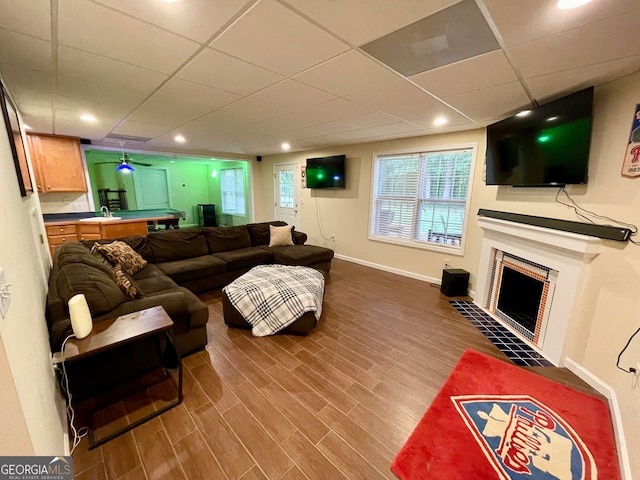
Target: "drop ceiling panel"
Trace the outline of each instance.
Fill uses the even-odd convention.
[[[59,39],[60,44],[77,48],[106,57],[164,73],[171,73],[199,48],[198,44],[123,14],[85,0],[64,0],[60,2]]]
[[[165,80],[166,76],[156,72],[82,51],[60,46],[58,60],[58,70],[57,93],[63,96],[91,100],[96,98],[108,100],[123,106],[133,107],[140,103]]]
[[[299,0],[285,0],[285,2],[304,14],[325,26],[331,31],[351,44],[357,46],[391,32],[458,2],[460,0],[405,0],[400,4],[386,0],[344,0],[340,2]]]
[[[177,76],[187,80],[241,95],[247,95],[284,79],[282,75],[267,70],[263,68],[232,57],[207,47],[177,73]]]
[[[117,127],[113,132],[117,134],[144,137],[154,138],[165,134],[169,130],[166,126],[137,121],[130,118],[127,118],[124,122]]]
[[[344,122],[355,126],[359,128],[366,128],[368,127],[384,125],[397,122],[399,120],[394,117],[381,112],[371,112],[351,117],[344,118]]]
[[[6,65],[0,65],[2,72],[3,78],[7,85],[6,86],[19,107],[24,103],[47,106],[51,106],[55,85],[55,74],[46,72],[35,71],[31,69]]]
[[[640,55],[619,60],[591,65],[570,70],[543,75],[527,79],[527,85],[535,98],[539,101],[545,101],[545,99],[550,99],[564,93],[568,93],[597,84],[602,84],[640,70]]]
[[[312,125],[355,116],[372,111],[370,109],[344,99],[337,99],[328,102],[301,109],[292,115],[302,124]]]
[[[367,107],[374,109],[379,109],[385,111],[386,109],[408,104],[420,103],[428,100],[432,98],[431,96],[420,89],[404,80],[399,78],[385,85],[347,96],[346,99]]]
[[[507,45],[514,46],[544,37],[628,13],[640,10],[640,3],[636,0],[593,1],[577,9],[564,10],[557,8],[557,0],[483,0]]]
[[[54,71],[51,54],[51,45],[49,41],[38,39],[21,34],[0,29],[0,64],[6,64],[21,67],[32,70],[47,71]]]
[[[324,134],[331,134],[342,133],[351,131],[359,129],[358,127],[344,122],[337,121],[330,122],[314,125],[308,129],[314,132]]]
[[[194,0],[174,2],[162,2],[155,0],[97,0],[97,2],[168,30],[201,43],[206,41],[240,11],[245,4],[252,3],[245,0]]]
[[[107,135],[112,128],[117,123],[118,119],[114,118],[103,117],[94,123],[87,123],[85,122],[78,126],[77,122],[78,114],[77,110],[68,110],[55,108],[54,132],[59,135],[64,135],[77,136],[83,138],[101,138]]]
[[[118,119],[122,119],[129,113],[130,109],[124,106],[108,102],[101,101],[100,98],[84,99],[55,95],[53,98],[53,104],[55,109],[59,109],[67,111],[75,111],[77,120],[82,114],[86,113],[91,114],[100,119],[110,117]]]
[[[426,72],[411,76],[411,80],[440,98],[485,88],[492,86],[517,81],[517,77],[502,50],[498,50],[489,53],[464,60]]]
[[[372,88],[398,78],[396,74],[355,49],[347,53],[312,68],[293,77],[301,82],[340,96],[344,96]]]
[[[597,23],[577,28],[548,37],[526,43],[511,49],[513,58],[525,78],[581,67],[637,55],[639,51],[640,39],[640,10],[633,13],[620,16]],[[612,32],[624,32],[624,34],[616,34]]]
[[[2,13],[0,16],[0,28],[5,28],[12,31],[21,33],[46,40],[51,40],[51,7],[50,0],[2,0]]]
[[[525,108],[529,108],[531,104],[527,96],[519,82],[512,82],[512,83],[495,86],[476,91],[468,92],[444,98],[447,103],[458,109],[475,121],[481,122],[484,120],[496,118],[504,115],[508,113],[513,114]]]
[[[274,0],[262,0],[210,45],[214,48],[281,74],[291,75],[346,51],[350,47]]]
[[[131,116],[133,120],[175,127],[188,122],[241,98],[240,96],[213,88],[173,77],[139,107]]]
[[[417,103],[394,106],[386,107],[385,112],[395,117],[415,124],[424,128],[429,128],[433,126],[433,122],[438,118],[443,118],[447,120],[447,125],[472,124],[471,120],[460,114],[451,108],[432,98],[431,99]]]
[[[327,102],[336,98],[335,96],[317,89],[293,80],[286,80],[266,88],[252,95],[251,97],[262,101],[274,104],[281,105],[290,111],[311,106],[317,104]]]
[[[31,132],[45,133],[53,133],[53,111],[51,107],[36,105],[26,103],[22,105],[20,114],[24,123],[30,127],[31,127]]]

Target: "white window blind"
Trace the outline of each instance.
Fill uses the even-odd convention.
[[[473,149],[465,148],[462,149],[384,155],[378,156],[375,161],[372,217],[371,222],[371,237],[407,244],[437,244],[460,249],[462,242]]]
[[[232,169],[225,169],[221,170],[221,176],[220,180],[222,200],[222,213],[241,216],[246,215],[245,200],[244,177],[244,173],[242,168],[234,168]]]

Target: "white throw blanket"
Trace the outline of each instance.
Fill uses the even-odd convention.
[[[285,328],[294,322],[307,312],[315,312],[315,319],[319,320],[322,310],[322,304],[324,289],[324,276],[318,271],[308,267],[277,265],[262,265],[253,268],[248,272],[232,282],[223,289],[231,303],[247,321],[252,327],[253,336],[264,336],[273,334]]]

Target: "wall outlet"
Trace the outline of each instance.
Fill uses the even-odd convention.
[[[83,210],[83,206],[82,202],[73,202],[72,206],[74,211],[81,211]]]

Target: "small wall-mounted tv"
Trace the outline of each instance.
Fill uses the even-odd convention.
[[[587,184],[588,166],[591,136],[593,93],[594,89],[591,87],[534,108],[525,115],[520,114],[487,126],[486,185],[508,185],[520,187],[557,187],[569,184]]]
[[[307,159],[306,166],[306,182],[307,188],[316,189],[345,189],[345,155],[338,155],[336,156],[313,158]]]

